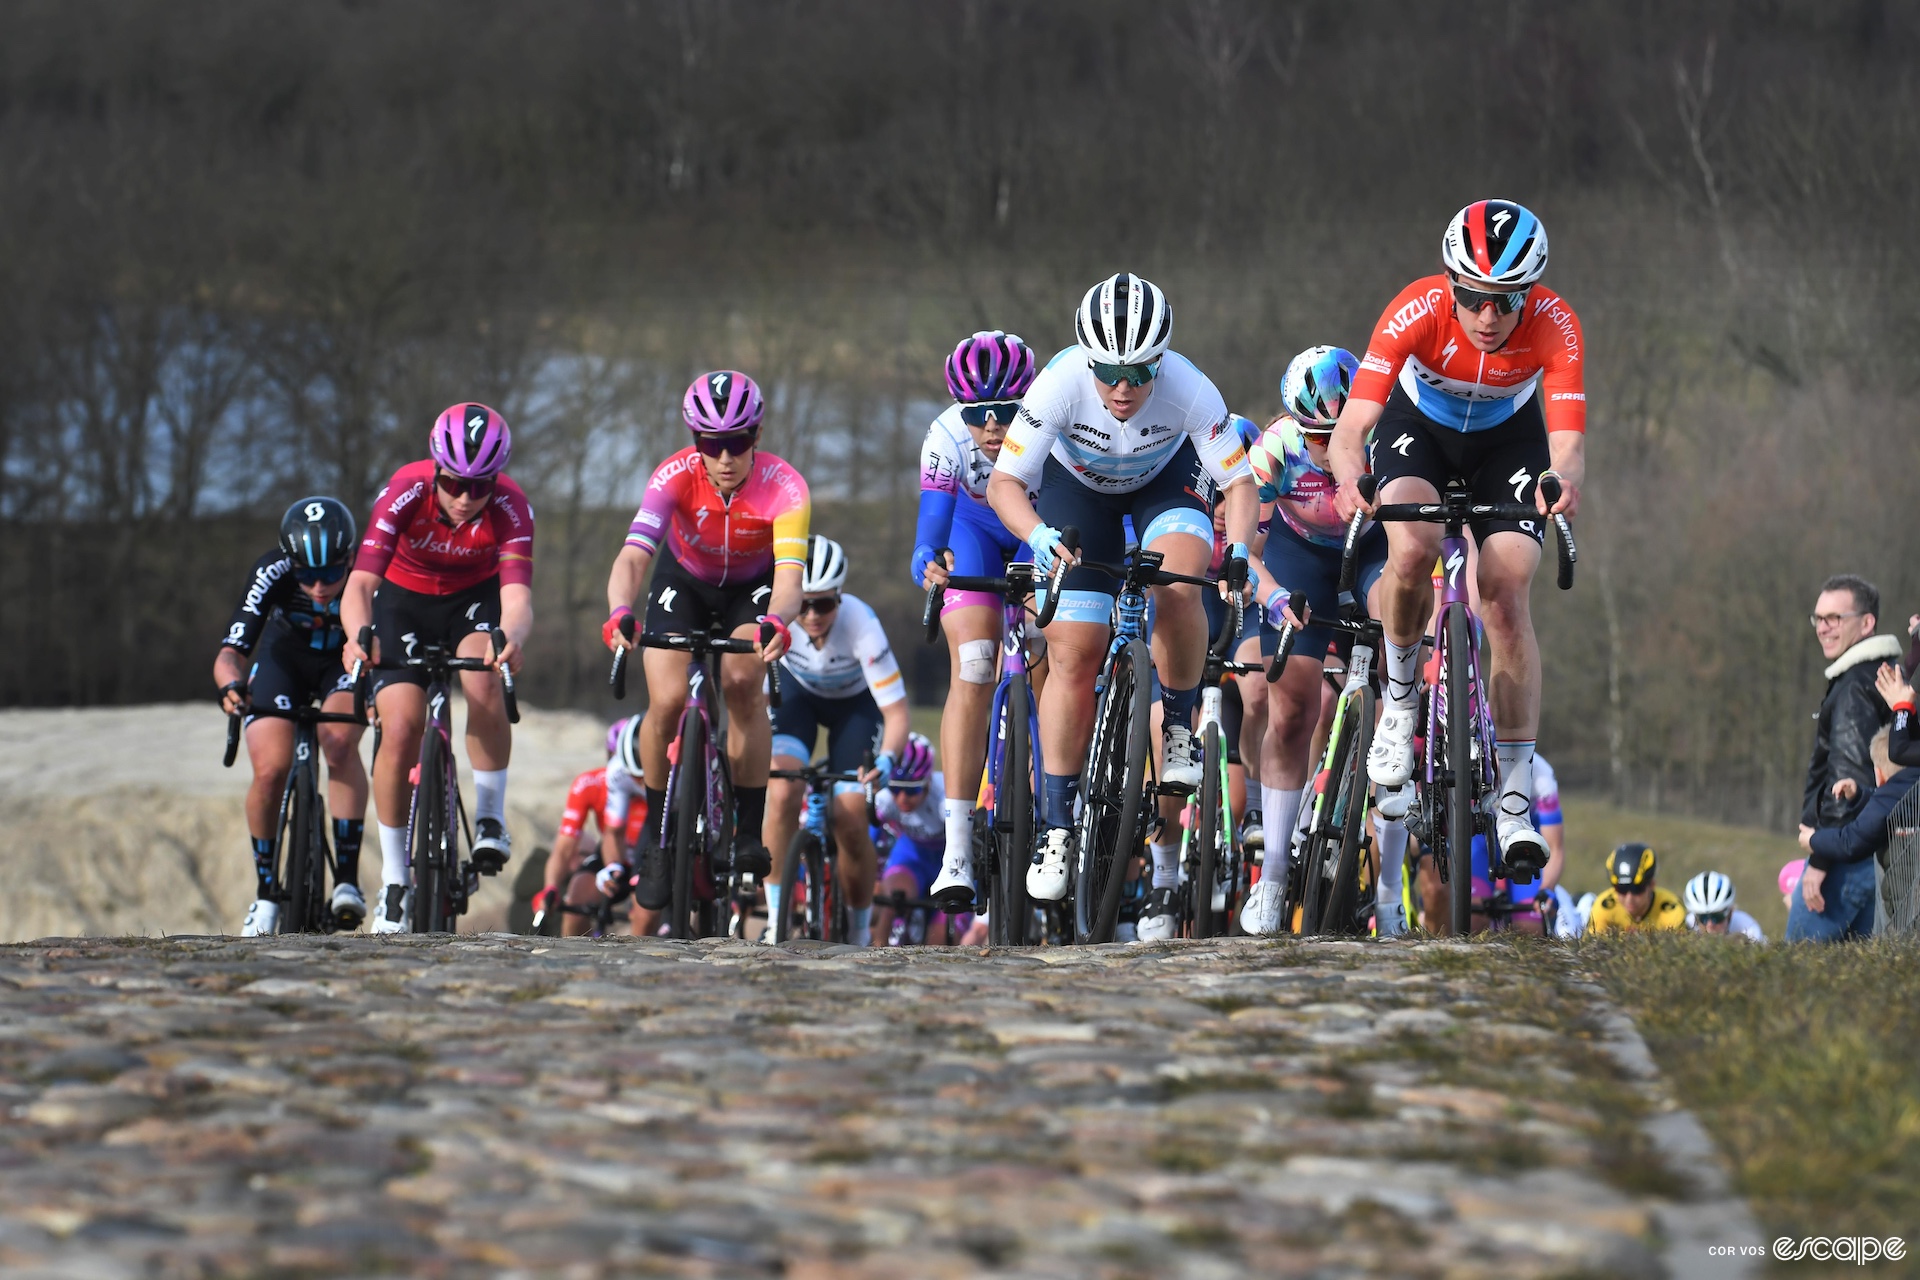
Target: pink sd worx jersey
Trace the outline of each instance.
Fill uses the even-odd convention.
[[[810,495],[806,482],[790,464],[772,454],[757,450],[748,480],[730,494],[721,494],[711,482],[697,449],[689,445],[662,463],[649,482],[641,506],[632,523],[625,543],[654,555],[663,536],[675,559],[696,579],[718,586],[753,580],[773,565],[789,564],[804,568],[810,520]]]
[[[376,496],[374,510],[355,562],[355,570],[376,573],[400,588],[426,595],[449,595],[476,585],[497,574],[504,585],[531,585],[533,566],[534,514],[521,488],[504,474],[497,476],[491,499],[476,517],[456,527],[443,514],[434,493],[436,464],[430,458],[403,466]]]

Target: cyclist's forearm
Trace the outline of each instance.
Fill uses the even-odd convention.
[[[530,586],[522,584],[502,584],[500,588],[501,604],[501,630],[510,641],[524,647],[530,634],[534,619],[533,594]]]
[[[781,565],[775,568],[774,579],[767,612],[777,615],[785,622],[791,623],[798,617],[802,596],[802,569],[797,565]]]
[[[222,646],[216,658],[213,671],[216,686],[223,689],[232,684],[245,682],[247,672],[246,657],[237,650],[227,646]]]
[[[1377,424],[1384,410],[1384,404],[1375,402],[1349,398],[1339,417],[1328,449],[1329,467],[1338,482],[1349,483],[1367,471],[1365,444],[1367,435]]]
[[[646,581],[652,555],[639,547],[628,545],[622,548],[611,569],[607,591],[608,613],[612,614],[621,608],[634,609]]]
[[[881,708],[883,720],[882,751],[898,760],[904,751],[910,730],[910,714],[908,700],[903,698]]]
[[[1016,537],[1024,541],[1041,522],[1028,497],[1025,483],[1011,475],[996,471],[989,479],[987,496],[989,504],[1004,526]]]
[[[351,573],[341,597],[341,618],[343,630],[349,640],[356,640],[361,630],[371,625],[374,594],[382,580],[381,576],[368,571],[356,570]]]
[[[1577,490],[1583,485],[1585,471],[1584,432],[1576,431],[1557,431],[1549,434],[1550,467],[1569,486]]]

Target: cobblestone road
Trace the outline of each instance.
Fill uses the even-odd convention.
[[[1486,1276],[1657,1274],[1663,1222],[1685,1189],[1645,1139],[1646,1091],[1597,1047],[1591,1005],[1545,948],[1235,942],[992,954],[488,937],[425,940],[82,940],[0,947],[0,1270],[14,1276],[426,1275],[1149,1276],[1305,1275]],[[1517,1081],[1537,1100],[1507,1101]]]

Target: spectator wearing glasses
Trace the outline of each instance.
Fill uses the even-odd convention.
[[[1817,828],[1800,827],[1800,843],[1809,855],[1796,892],[1789,898],[1788,940],[1832,941],[1873,936],[1878,898],[1873,861],[1887,849],[1889,820],[1897,804],[1920,779],[1920,767],[1896,768],[1889,758],[1890,728],[1881,728],[1869,742],[1876,785],[1843,825]],[[1900,700],[1910,703],[1913,691],[1903,684],[1895,691]]]
[[[1831,576],[1822,587],[1810,620],[1828,665],[1825,670],[1828,685],[1816,718],[1816,733],[1805,784],[1801,822],[1803,842],[1810,830],[1842,827],[1854,817],[1875,787],[1875,775],[1869,744],[1891,713],[1875,687],[1877,666],[1901,657],[1901,645],[1895,637],[1875,635],[1880,594],[1872,584],[1854,574]]]

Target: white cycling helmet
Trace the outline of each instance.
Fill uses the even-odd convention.
[[[1698,873],[1688,881],[1683,892],[1683,901],[1687,911],[1696,916],[1717,914],[1729,911],[1734,907],[1736,898],[1733,883],[1725,874],[1714,871]]]
[[[808,542],[807,561],[803,575],[802,590],[806,594],[822,593],[837,590],[845,583],[848,571],[848,559],[842,546],[832,539],[818,535],[811,535]]]
[[[643,715],[634,715],[621,722],[613,755],[618,765],[634,779],[643,779],[644,769],[640,759],[639,736]]]
[[[1460,210],[1450,221],[1443,237],[1442,260],[1448,270],[1471,281],[1482,281],[1518,290],[1540,279],[1548,262],[1548,239],[1541,221],[1528,209],[1512,201],[1489,199],[1474,202]]]
[[[1173,313],[1164,293],[1148,280],[1123,272],[1094,285],[1085,295],[1075,317],[1077,343],[1094,362],[1113,364],[1146,364],[1158,359],[1169,348]]]

